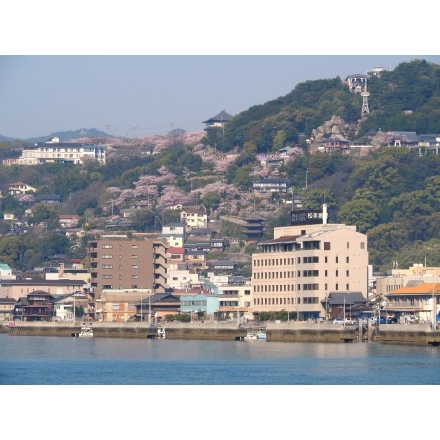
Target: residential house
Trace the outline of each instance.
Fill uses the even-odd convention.
[[[10,184],[8,188],[8,194],[14,196],[22,195],[31,193],[35,193],[37,190],[36,188],[25,183],[21,182],[17,182]]]
[[[184,242],[185,238],[185,223],[170,223],[162,226],[162,232],[157,237],[161,239],[165,239],[168,243],[168,247],[183,247]]]
[[[252,182],[252,192],[264,193],[268,192],[275,193],[286,193],[290,183],[288,179],[276,178],[261,178]]]
[[[390,271],[389,275],[376,277],[375,284],[375,292],[377,296],[384,296],[387,294],[410,284],[422,284],[427,281],[434,282],[440,282],[440,267],[428,267],[425,265],[420,263],[416,263],[408,268],[395,268]]]
[[[165,293],[157,293],[148,298],[141,301],[140,303],[136,304],[136,320],[139,321],[141,320],[156,325],[163,321],[166,315],[173,315],[180,314],[181,304],[180,297],[172,293],[167,292]]]
[[[236,270],[236,266],[237,267],[235,262],[231,260],[218,260],[214,261],[208,261],[208,266],[210,270],[223,272],[228,271],[232,271]]]
[[[78,291],[86,291],[89,287],[88,283],[81,279],[76,280],[64,278],[62,279],[50,279],[48,280],[40,278],[36,279],[0,279],[0,297],[8,297],[17,300],[22,297],[27,295],[34,291],[44,291],[52,295],[72,294]]]
[[[86,296],[83,292],[76,292],[72,294],[58,295],[53,295],[54,313],[53,319],[57,321],[66,321],[75,322],[74,315],[81,306],[84,308]]]
[[[325,299],[321,301],[323,307],[325,311],[325,319],[345,318],[352,319],[356,319],[360,310],[364,311],[367,309],[371,310],[367,305],[369,301],[362,294],[362,292],[344,291],[334,291],[329,293]]]
[[[136,320],[136,304],[152,295],[152,289],[104,289],[101,293],[95,297],[95,315],[98,321],[107,322],[124,322]]]
[[[185,248],[183,247],[168,247],[167,250],[169,269],[171,270],[180,268],[185,267],[186,269],[185,254]]]
[[[16,279],[16,276],[12,274],[12,270],[7,263],[0,263],[0,280],[9,280]]]
[[[185,251],[203,251],[206,253],[210,252],[211,248],[211,242],[202,242],[192,243],[187,241],[186,243],[185,241],[184,247]]]
[[[61,197],[62,196],[54,194],[56,195],[40,195],[36,197],[36,202],[38,203],[53,204],[57,204],[61,202]]]
[[[219,295],[219,308],[217,314],[217,320],[236,320],[238,326],[245,320],[248,319],[254,319],[252,313],[252,309],[248,307],[243,305],[243,296],[238,292],[236,293],[227,293]]]
[[[205,211],[201,209],[194,209],[186,208],[188,209],[183,209],[180,215],[181,222],[185,224],[188,231],[190,231],[194,228],[207,228],[208,221],[208,217]]]
[[[189,229],[187,235],[187,239],[190,240],[199,239],[197,240],[202,240],[204,239],[209,240],[218,233],[214,230],[210,228],[201,228],[195,227]]]
[[[198,315],[198,312],[203,314],[203,318],[200,319],[204,320],[210,317],[212,321],[218,312],[219,308],[219,295],[200,293],[202,294],[190,295],[185,295],[180,297],[180,312],[190,314],[192,319],[194,319],[194,315]]]
[[[73,214],[61,214],[58,216],[58,220],[61,228],[74,228],[78,226],[80,219],[81,218],[77,215]]]
[[[210,249],[211,251],[215,251],[224,252],[226,248],[226,243],[224,239],[211,239],[210,242]]]
[[[12,321],[13,319],[14,313],[14,309],[17,301],[13,298],[0,298],[0,322],[5,322]]]
[[[14,309],[14,320],[29,321],[51,321],[54,316],[54,296],[47,292],[41,290],[37,290],[32,292],[25,297],[21,297],[17,302]]]
[[[186,288],[198,282],[198,274],[190,271],[189,269],[174,269],[169,271],[168,285],[173,289],[177,289]]]
[[[398,319],[401,323],[408,323],[411,316],[411,322],[428,323],[432,324],[440,310],[439,304],[440,292],[440,283],[430,283],[418,281],[412,281],[405,286],[397,289],[386,294],[386,304],[381,313],[388,315],[392,315]]]
[[[185,253],[185,260],[187,264],[188,269],[192,270],[196,269],[203,270],[206,268],[206,258],[207,254],[206,251],[198,250],[186,250]]]

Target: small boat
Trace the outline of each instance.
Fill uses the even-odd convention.
[[[256,340],[258,339],[257,334],[253,331],[248,331],[246,337],[245,335],[244,340]]]
[[[160,339],[165,339],[166,335],[165,331],[165,327],[158,327],[157,330],[157,337]]]
[[[256,336],[258,340],[259,339],[266,340],[266,333],[265,329],[260,329],[256,332]]]
[[[93,330],[90,326],[84,325],[83,325],[79,334],[78,333],[78,337],[88,338],[93,337]]]

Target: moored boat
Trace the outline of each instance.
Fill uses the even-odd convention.
[[[261,339],[266,340],[266,330],[264,329],[259,329],[256,333],[256,335],[257,339]]]
[[[92,330],[91,326],[83,325],[79,334],[78,333],[78,337],[82,337],[87,338],[93,337],[93,328]]]

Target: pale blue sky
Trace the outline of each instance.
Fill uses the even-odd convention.
[[[437,27],[431,24],[419,30],[416,23],[426,23],[426,8],[400,4],[397,11],[394,4],[376,0],[357,4],[343,0],[302,4],[280,0],[246,2],[223,0],[221,4],[197,0],[144,3],[130,0],[98,2],[78,0],[68,8],[53,0],[23,1],[2,4],[0,63],[0,135],[17,138],[46,136],[58,131],[94,128],[119,136],[140,136],[168,133],[173,127],[195,132],[204,129],[203,121],[225,110],[233,115],[288,93],[302,81],[349,76],[379,66],[392,70],[401,62],[421,58],[440,64],[437,46]]]
[[[344,79],[350,74],[361,73],[378,66],[393,70],[400,62],[421,58],[440,64],[440,56],[265,56],[206,56],[202,55],[188,56],[92,56],[43,56],[0,56],[0,134],[9,137],[28,138],[48,135],[56,131],[75,130],[82,128],[95,128],[113,135],[130,137],[166,133],[173,128],[181,128],[187,131],[198,131],[204,128],[203,121],[215,115],[224,109],[233,115],[288,93],[301,81],[339,77]]]

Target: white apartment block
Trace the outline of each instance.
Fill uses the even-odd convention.
[[[258,251],[252,255],[252,306],[254,312],[282,311],[297,312],[297,319],[302,320],[325,318],[325,298],[332,292],[360,292],[367,299],[368,283],[368,259],[367,236],[356,231],[356,227],[343,224],[327,224],[324,220],[322,224],[299,225],[274,228],[274,239],[258,243]]]
[[[208,217],[206,213],[201,210],[192,210],[188,209],[186,210],[182,210],[180,218],[182,222],[186,224],[187,228],[189,231],[193,228],[207,228],[208,221]]]
[[[35,165],[47,163],[68,163],[81,164],[88,160],[96,160],[102,164],[106,164],[106,146],[90,145],[75,143],[60,143],[58,138],[54,138],[46,142],[39,142],[34,145],[23,150],[21,156],[16,159],[7,159],[3,160],[3,165]]]

